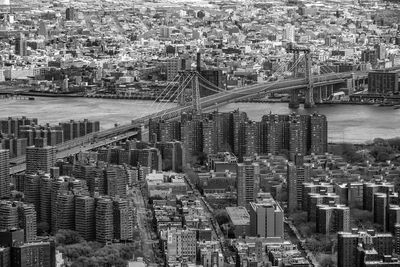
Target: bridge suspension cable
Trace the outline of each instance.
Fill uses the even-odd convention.
[[[177,90],[176,90],[170,95],[169,99],[162,104],[160,110],[162,111],[169,102],[175,97],[176,101],[177,100],[179,99],[179,95],[180,97],[186,89],[186,88],[191,81],[192,77],[193,79],[193,75],[191,72],[190,74],[186,76],[185,80],[178,86]],[[175,95],[176,94],[178,95]]]
[[[160,102],[161,97],[165,98],[173,87],[177,85],[175,84],[179,81],[180,75],[177,74],[173,79],[173,80],[168,83],[167,85],[163,90],[156,98],[152,103],[150,106],[151,107],[158,102]]]

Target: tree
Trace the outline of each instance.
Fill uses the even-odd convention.
[[[84,239],[75,231],[63,229],[60,229],[56,234],[56,243],[58,246],[61,245],[67,245],[80,243],[84,241]]]
[[[316,232],[316,227],[315,223],[311,222],[305,222],[307,223],[303,223],[297,226],[297,228],[303,237],[307,237],[310,236]]]
[[[308,223],[307,222],[307,212],[305,211],[296,211],[298,212],[294,212],[290,215],[290,219],[294,222],[293,223],[296,227],[302,224]]]
[[[321,267],[333,267],[337,266],[336,257],[336,255],[328,254],[320,254],[319,256],[318,254],[317,260]]]
[[[48,223],[46,222],[39,222],[37,225],[37,232],[39,236],[44,236],[48,235],[50,228]]]
[[[229,216],[227,212],[225,211],[227,210],[222,209],[221,210],[217,210],[214,212],[214,216],[217,221],[219,225],[223,225],[224,224],[229,223],[230,219],[229,221]]]
[[[361,228],[365,229],[371,227],[373,224],[373,216],[372,212],[366,210],[356,209],[358,208],[354,208],[350,209],[350,217],[352,220],[352,226]]]

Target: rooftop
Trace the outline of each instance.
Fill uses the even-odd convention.
[[[239,207],[226,207],[226,210],[231,220],[234,225],[249,225],[250,223],[250,216],[245,207],[237,206]]]

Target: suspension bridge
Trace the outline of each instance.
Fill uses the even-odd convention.
[[[129,124],[121,125],[60,144],[56,148],[58,157],[62,157],[109,144],[138,135],[145,124],[152,118],[161,118],[166,120],[176,119],[184,112],[194,111],[199,113],[217,108],[236,101],[261,97],[271,93],[285,92],[290,94],[289,108],[299,108],[299,94],[302,93],[305,97],[305,108],[313,107],[315,103],[320,103],[335,91],[344,87],[348,88],[366,81],[367,73],[359,72],[333,73],[330,68],[321,67],[319,75],[314,75],[311,70],[312,66],[310,50],[304,48],[290,48],[289,52],[293,52],[293,60],[289,62],[281,62],[276,70],[270,78],[260,83],[228,90],[219,87],[202,76],[198,70],[180,71],[173,80],[169,82],[165,88],[150,105],[153,111],[149,114],[137,114]],[[19,157],[10,160],[12,166],[10,170],[11,174],[17,173],[25,170],[25,157]],[[292,73],[291,78],[273,81],[273,77],[280,76],[284,73]],[[175,107],[167,108],[172,103],[178,103]]]

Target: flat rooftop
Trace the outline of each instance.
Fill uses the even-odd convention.
[[[226,210],[229,216],[231,221],[232,221],[233,225],[249,225],[250,223],[250,216],[245,207],[244,207],[238,206],[240,207],[226,207]]]

